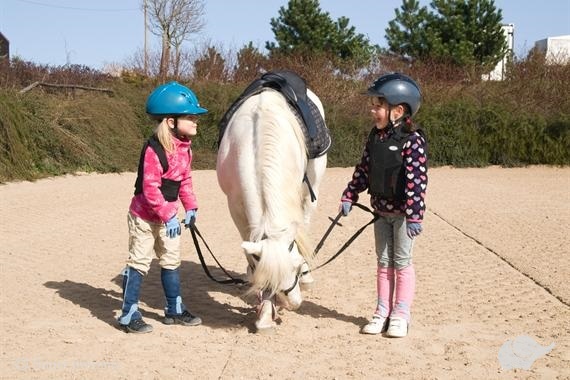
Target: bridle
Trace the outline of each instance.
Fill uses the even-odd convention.
[[[236,284],[240,285],[247,284],[247,281],[237,278],[232,277],[223,267],[214,255],[210,248],[203,237],[198,230],[195,224],[191,224],[190,230],[195,247],[201,264],[207,276],[212,280],[220,284]],[[302,263],[299,267],[292,285],[288,288],[281,291],[287,296],[297,285],[301,276],[321,268],[328,264],[338,257],[368,226],[372,224],[379,218],[375,213],[367,207],[358,203],[354,203],[353,205],[375,216],[371,220],[356,231],[333,256],[323,263],[312,269],[307,271],[302,271]],[[198,238],[200,238],[211,255],[220,268],[228,278],[224,280],[216,279],[209,271],[199,245]],[[340,225],[338,222],[342,215],[340,211],[317,245],[313,255],[316,256],[335,226]],[[292,241],[289,247],[290,253],[294,247],[295,241]],[[256,261],[260,261],[260,257],[256,255],[251,255]],[[250,263],[251,270],[255,270],[254,269]]]
[[[304,273],[302,270],[302,266],[304,266],[301,264],[298,269],[293,283],[290,287],[282,291],[286,297],[295,287],[296,287],[298,283],[300,278]]]
[[[286,297],[298,284],[300,278],[304,273],[302,270],[302,264],[301,264],[298,269],[294,280],[292,285],[288,288],[280,291],[285,294]],[[295,245],[295,241],[293,240],[289,246],[288,251],[291,253]],[[260,257],[258,255],[252,254],[253,259],[258,262],[260,261]],[[253,272],[255,268],[255,267],[251,265],[249,265],[249,266]]]
[[[282,290],[285,296],[289,296],[288,295],[297,285],[301,276],[302,274],[303,276],[302,269],[302,264],[301,264],[298,269],[293,283],[289,288]],[[295,243],[294,239],[289,246],[288,250],[291,252],[293,250]]]

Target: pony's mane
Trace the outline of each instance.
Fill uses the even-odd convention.
[[[303,220],[302,197],[303,197],[302,180],[307,161],[306,148],[303,135],[298,121],[285,100],[277,91],[269,90],[259,94],[258,113],[255,128],[257,132],[258,144],[256,161],[257,165],[256,169],[260,194],[262,201],[262,222],[258,227],[257,231],[252,231],[252,240],[256,241],[262,238],[279,238],[291,228],[291,223],[302,224]]]
[[[275,253],[270,255],[262,254],[254,275],[255,288],[261,289],[265,288],[275,293],[284,278],[290,276],[291,256],[287,248],[294,238],[300,253],[309,260],[312,252],[308,247],[303,215],[303,176],[307,161],[306,145],[299,121],[281,94],[271,89],[258,94],[257,115],[255,126],[257,137],[257,147],[256,168],[258,181],[257,186],[261,199],[262,216],[259,224],[253,226],[250,237],[252,241],[267,240],[263,246]]]

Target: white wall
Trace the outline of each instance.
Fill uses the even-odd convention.
[[[503,33],[507,42],[507,52],[502,60],[498,62],[496,66],[489,74],[483,75],[483,80],[503,80],[505,76],[508,62],[512,55],[514,43],[514,24],[510,23],[511,24],[503,24],[502,27]]]
[[[548,64],[565,64],[570,62],[570,35],[559,36],[549,37],[545,39],[539,40],[535,42],[535,49],[544,54],[545,54],[546,62]]]

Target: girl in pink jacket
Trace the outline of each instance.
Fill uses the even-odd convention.
[[[175,324],[193,326],[201,324],[201,319],[191,314],[182,303],[179,278],[181,225],[177,217],[179,201],[186,210],[184,224],[188,227],[195,222],[198,207],[192,184],[191,167],[192,154],[190,138],[197,133],[197,116],[208,112],[201,107],[195,94],[188,88],[176,82],[170,82],[156,88],[147,99],[146,112],[160,122],[154,133],[144,145],[141,154],[135,188],[128,215],[129,243],[129,256],[126,267],[123,272],[123,304],[119,324],[126,332],[137,333],[152,332],[152,326],[144,322],[138,307],[140,288],[143,276],[147,274],[154,254],[158,257],[161,268],[161,280],[166,299],[164,324]]]

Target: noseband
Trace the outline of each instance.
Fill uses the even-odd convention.
[[[302,272],[302,265],[300,265],[296,275],[293,283],[292,286],[282,291],[285,295],[286,296],[297,286],[299,279],[303,273]],[[294,247],[295,241],[294,241],[290,244],[289,248],[289,252],[291,252]]]
[[[300,277],[303,275],[302,270],[302,265],[300,265],[296,275],[295,274],[295,279],[292,285],[288,288],[282,291],[286,296],[295,288],[298,283]],[[288,249],[290,253],[294,247],[295,241],[292,241]],[[256,255],[252,255],[253,258],[258,262],[260,261],[260,257]],[[255,270],[255,267],[251,267],[251,264],[250,267],[253,270],[251,271]]]

